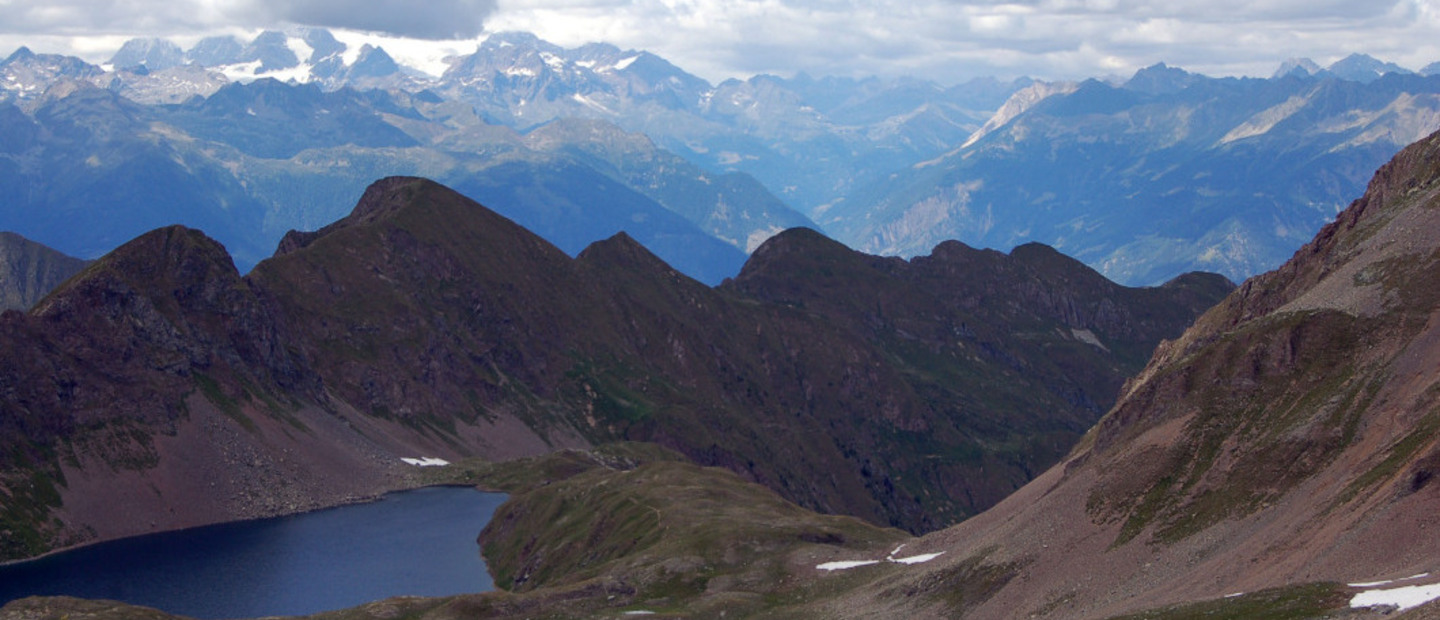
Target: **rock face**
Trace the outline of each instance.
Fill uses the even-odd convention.
[[[4,401],[3,447],[24,457],[0,482],[27,502],[6,506],[7,556],[22,556],[74,540],[301,509],[405,484],[402,456],[504,458],[624,439],[660,443],[703,465],[721,465],[806,507],[924,532],[979,512],[1057,460],[1111,403],[1117,389],[1161,337],[1172,337],[1230,287],[1222,278],[1191,276],[1152,290],[1121,288],[1048,248],[1026,245],[1008,256],[949,244],[914,262],[866,257],[802,229],[781,234],[763,245],[739,278],[712,289],[675,271],[625,234],[591,245],[576,258],[448,188],[419,178],[393,177],[372,184],[350,216],[316,232],[287,234],[275,255],[241,278],[221,246],[197,231],[174,226],[144,235],[102,259],[26,315],[7,314],[0,326],[5,349],[36,352],[3,360],[0,383],[15,396]]]
[[[0,232],[0,310],[27,310],[58,285],[84,267],[85,261],[71,257],[13,233]]]
[[[1303,584],[1368,582],[1429,572],[1440,549],[1426,530],[1435,526],[1440,494],[1433,482],[1440,455],[1435,436],[1440,420],[1440,297],[1433,275],[1440,266],[1440,137],[1438,133],[1406,149],[1376,174],[1364,194],[1279,269],[1246,282],[1178,339],[1161,345],[1146,368],[1127,384],[1118,402],[1066,460],[979,518],[926,538],[917,549],[946,550],[946,561],[903,578],[908,584],[924,584],[969,560],[969,568],[996,577],[985,595],[959,603],[931,598],[927,614],[954,614],[960,606],[969,617],[1104,617],[1165,605],[1280,587],[1315,588],[1312,599],[1349,599],[1343,587]],[[871,590],[843,604],[859,610],[881,602],[883,595]]]

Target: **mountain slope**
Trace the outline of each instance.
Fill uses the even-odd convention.
[[[1433,481],[1440,450],[1434,432],[1440,422],[1440,300],[1432,279],[1440,260],[1440,133],[1404,150],[1374,176],[1367,191],[1281,268],[1248,281],[1177,340],[1160,346],[1147,368],[1128,384],[1119,402],[1066,460],[982,516],[919,541],[916,550],[944,551],[949,559],[908,575],[893,576],[830,608],[834,611],[910,605],[886,594],[912,586],[935,594],[920,615],[956,614],[928,583],[955,573],[967,559],[1001,577],[979,598],[957,603],[971,617],[1100,617],[1210,598],[1220,610],[1226,594],[1319,583],[1289,592],[1314,604],[1313,616],[1362,589],[1337,585],[1403,577],[1430,571],[1440,549],[1423,531],[1434,525],[1440,499]]]
[[[399,456],[456,455],[453,447],[410,427],[360,414],[330,396],[323,379],[295,346],[300,338],[276,311],[273,298],[240,276],[222,246],[192,228],[172,227],[149,232],[89,265],[27,313],[0,315],[0,349],[27,352],[0,361],[0,381],[9,396],[0,404],[0,447],[10,460],[0,474],[1,553],[11,559],[76,543],[324,507],[415,483]],[[468,451],[496,458],[542,452],[550,446],[513,420],[499,416],[472,426],[489,430],[497,445],[475,445]]]
[[[530,237],[512,224],[475,218],[480,208],[441,187],[395,178],[373,187],[363,205],[391,192],[415,192],[414,206],[364,224],[359,211],[303,247],[256,267],[255,278],[289,305],[284,314],[309,323],[300,330],[320,336],[311,355],[346,401],[374,414],[469,419],[493,408],[533,408],[532,414],[597,442],[620,438],[661,442],[704,464],[729,466],[808,506],[926,530],[987,506],[1059,454],[1103,408],[1127,364],[1111,360],[1108,352],[1044,323],[1035,344],[980,341],[995,353],[963,358],[951,341],[877,351],[874,336],[821,320],[747,291],[743,274],[734,287],[714,291],[678,274],[624,235],[590,246],[575,259],[516,240]],[[1030,364],[1048,368],[1052,341],[1088,361],[1028,379],[1031,393],[1012,401],[971,396],[965,406],[947,405],[940,396],[948,379],[977,372],[992,384]],[[919,311],[937,301],[913,294],[895,303],[927,331],[950,328],[946,320]],[[1025,423],[980,421],[997,411],[1021,411],[1025,403],[1043,403]],[[923,500],[925,489],[941,483],[963,490],[949,499]],[[772,277],[804,283],[804,269],[778,263]],[[759,261],[791,237],[788,233],[762,245]],[[1171,330],[1201,308],[1194,307],[1163,323]],[[935,284],[895,281],[890,285],[911,291]],[[866,259],[837,245],[849,264]],[[335,331],[379,320],[373,329]],[[1157,305],[1183,309],[1164,298]],[[785,429],[783,438],[765,428]],[[964,282],[953,273],[945,282]]]
[[[27,314],[5,314],[2,346],[38,353],[5,361],[0,380],[18,395],[3,404],[5,448],[25,455],[0,484],[30,499],[8,507],[6,553],[13,557],[80,540],[300,509],[407,483],[402,456],[503,458],[618,440],[659,442],[700,464],[723,466],[806,507],[920,531],[932,530],[980,511],[1056,460],[1108,404],[1122,377],[1139,366],[1132,348],[1174,333],[1229,285],[1218,279],[1137,292],[1115,287],[1113,300],[1093,292],[1107,288],[1095,273],[1042,247],[988,256],[980,267],[936,259],[946,270],[863,256],[806,231],[783,234],[762,245],[755,267],[729,287],[712,289],[679,273],[624,233],[591,245],[574,257],[496,213],[431,180],[395,176],[373,184],[349,216],[315,232],[290,232],[272,257],[241,278],[220,245],[194,230],[172,227],[145,234],[95,263]],[[813,310],[773,292],[805,289],[810,258],[863,290],[895,295],[886,308],[823,300],[849,291],[815,292]],[[936,297],[923,290],[966,288],[971,281],[993,283],[995,302],[1012,310],[996,316],[954,307],[967,293]],[[978,277],[985,268],[1031,275],[1011,289],[1009,275]],[[1039,314],[1024,308],[1040,298],[1057,302]],[[873,261],[893,264],[889,273],[865,273]]]
[[[85,261],[71,257],[15,234],[7,232],[0,232],[0,310],[27,310],[58,285],[85,266]]]

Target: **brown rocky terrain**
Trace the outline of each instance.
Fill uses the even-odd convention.
[[[1247,281],[1180,338],[1161,345],[1145,370],[1127,384],[1119,402],[1062,463],[974,520],[915,541],[914,551],[945,554],[917,569],[892,569],[821,608],[826,617],[865,617],[879,611],[916,617],[1012,618],[1017,617],[1101,618],[1209,599],[1214,612],[1237,617],[1319,617],[1345,605],[1357,588],[1343,584],[1398,579],[1435,571],[1440,553],[1440,491],[1432,484],[1440,457],[1440,292],[1434,276],[1440,268],[1440,134],[1407,148],[1377,173],[1368,190],[1280,269]],[[1412,615],[1431,618],[1435,610],[1422,607]],[[1273,607],[1253,607],[1268,597]]]
[[[0,364],[4,398],[0,443],[14,457],[1,473],[4,557],[21,557],[79,541],[312,508],[407,485],[413,472],[399,457],[503,459],[620,440],[657,442],[702,465],[723,466],[810,509],[923,532],[948,525],[988,507],[1060,458],[1110,404],[1123,377],[1137,371],[1152,344],[1174,335],[1230,287],[1221,277],[1189,276],[1150,290],[1121,288],[1047,248],[1027,245],[1008,255],[947,244],[915,262],[865,257],[806,230],[782,234],[764,244],[746,271],[725,286],[710,288],[679,274],[623,233],[572,257],[502,217],[436,183],[414,178],[389,178],[372,185],[350,216],[316,232],[288,234],[275,255],[241,278],[222,246],[195,230],[174,226],[144,235],[91,265],[24,315],[9,312],[0,322],[0,343],[9,354]]]
[[[486,482],[516,494],[484,534],[485,550],[506,592],[439,599],[395,599],[324,615],[328,618],[613,617],[644,611],[664,617],[856,618],[1438,618],[1440,601],[1396,613],[1388,607],[1349,609],[1359,593],[1438,584],[1440,489],[1434,483],[1440,453],[1440,292],[1433,279],[1440,266],[1440,133],[1407,148],[1376,174],[1368,191],[1279,270],[1247,281],[1179,337],[1158,347],[1146,368],[1125,385],[1119,400],[1062,461],[989,510],[956,526],[914,539],[852,520],[814,517],[762,498],[766,492],[728,473],[702,469],[642,448],[560,454],[505,466],[477,465]],[[128,606],[63,599],[35,599],[13,603],[0,612],[7,619],[168,617]],[[856,292],[839,302],[777,281],[762,287],[759,272],[750,270],[728,286],[755,290],[794,310],[841,318],[845,305],[868,307],[876,301]],[[865,258],[870,268],[904,274],[921,267]],[[701,504],[712,493],[732,500],[712,510]],[[860,321],[879,334],[883,321]]]

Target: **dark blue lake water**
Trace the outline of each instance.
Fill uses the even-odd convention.
[[[506,496],[457,487],[433,487],[391,494],[378,501],[287,517],[223,524],[103,543],[23,563],[0,567],[0,604],[30,595],[62,595],[119,600],[204,619],[306,614],[342,608],[397,595],[437,596],[493,590],[476,538]]]

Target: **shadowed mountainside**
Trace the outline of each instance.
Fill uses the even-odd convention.
[[[27,500],[6,505],[7,555],[13,558],[74,541],[230,518],[294,511],[405,483],[399,456],[505,458],[624,439],[659,443],[702,465],[723,466],[808,508],[923,532],[980,512],[1058,459],[1105,408],[1150,343],[1175,334],[1229,285],[1223,279],[1194,276],[1145,292],[1107,285],[1092,271],[1037,245],[1005,255],[948,245],[914,263],[865,257],[804,230],[783,234],[759,248],[755,264],[728,286],[712,289],[677,272],[622,233],[572,258],[528,231],[443,186],[419,178],[393,177],[374,183],[348,217],[314,233],[289,233],[274,256],[241,278],[223,248],[197,231],[174,227],[149,233],[96,262],[25,315],[5,315],[5,347],[37,352],[31,359],[7,359],[0,377],[18,396],[5,402],[4,445],[24,459],[4,472],[4,489]],[[124,494],[138,484],[159,489],[139,499]],[[200,483],[215,477],[228,482],[212,494]]]
[[[1396,579],[1433,571],[1440,549],[1425,531],[1436,526],[1440,409],[1440,290],[1434,286],[1440,251],[1440,144],[1440,133],[1407,148],[1376,173],[1366,192],[1278,270],[1250,279],[1177,340],[1162,344],[1145,370],[1128,383],[1119,401],[1066,460],[978,518],[919,540],[916,551],[945,551],[944,559],[919,571],[885,576],[826,607],[828,616],[860,617],[854,610],[903,609],[908,616],[1097,618],[1196,601],[1211,602],[1167,611],[1249,614],[1266,598],[1271,614],[1319,618],[1363,588],[1343,584]],[[991,576],[982,595],[960,600],[943,596],[939,584],[961,573]],[[933,596],[900,600],[893,593],[913,587]],[[1429,584],[1424,576],[1405,584]]]

